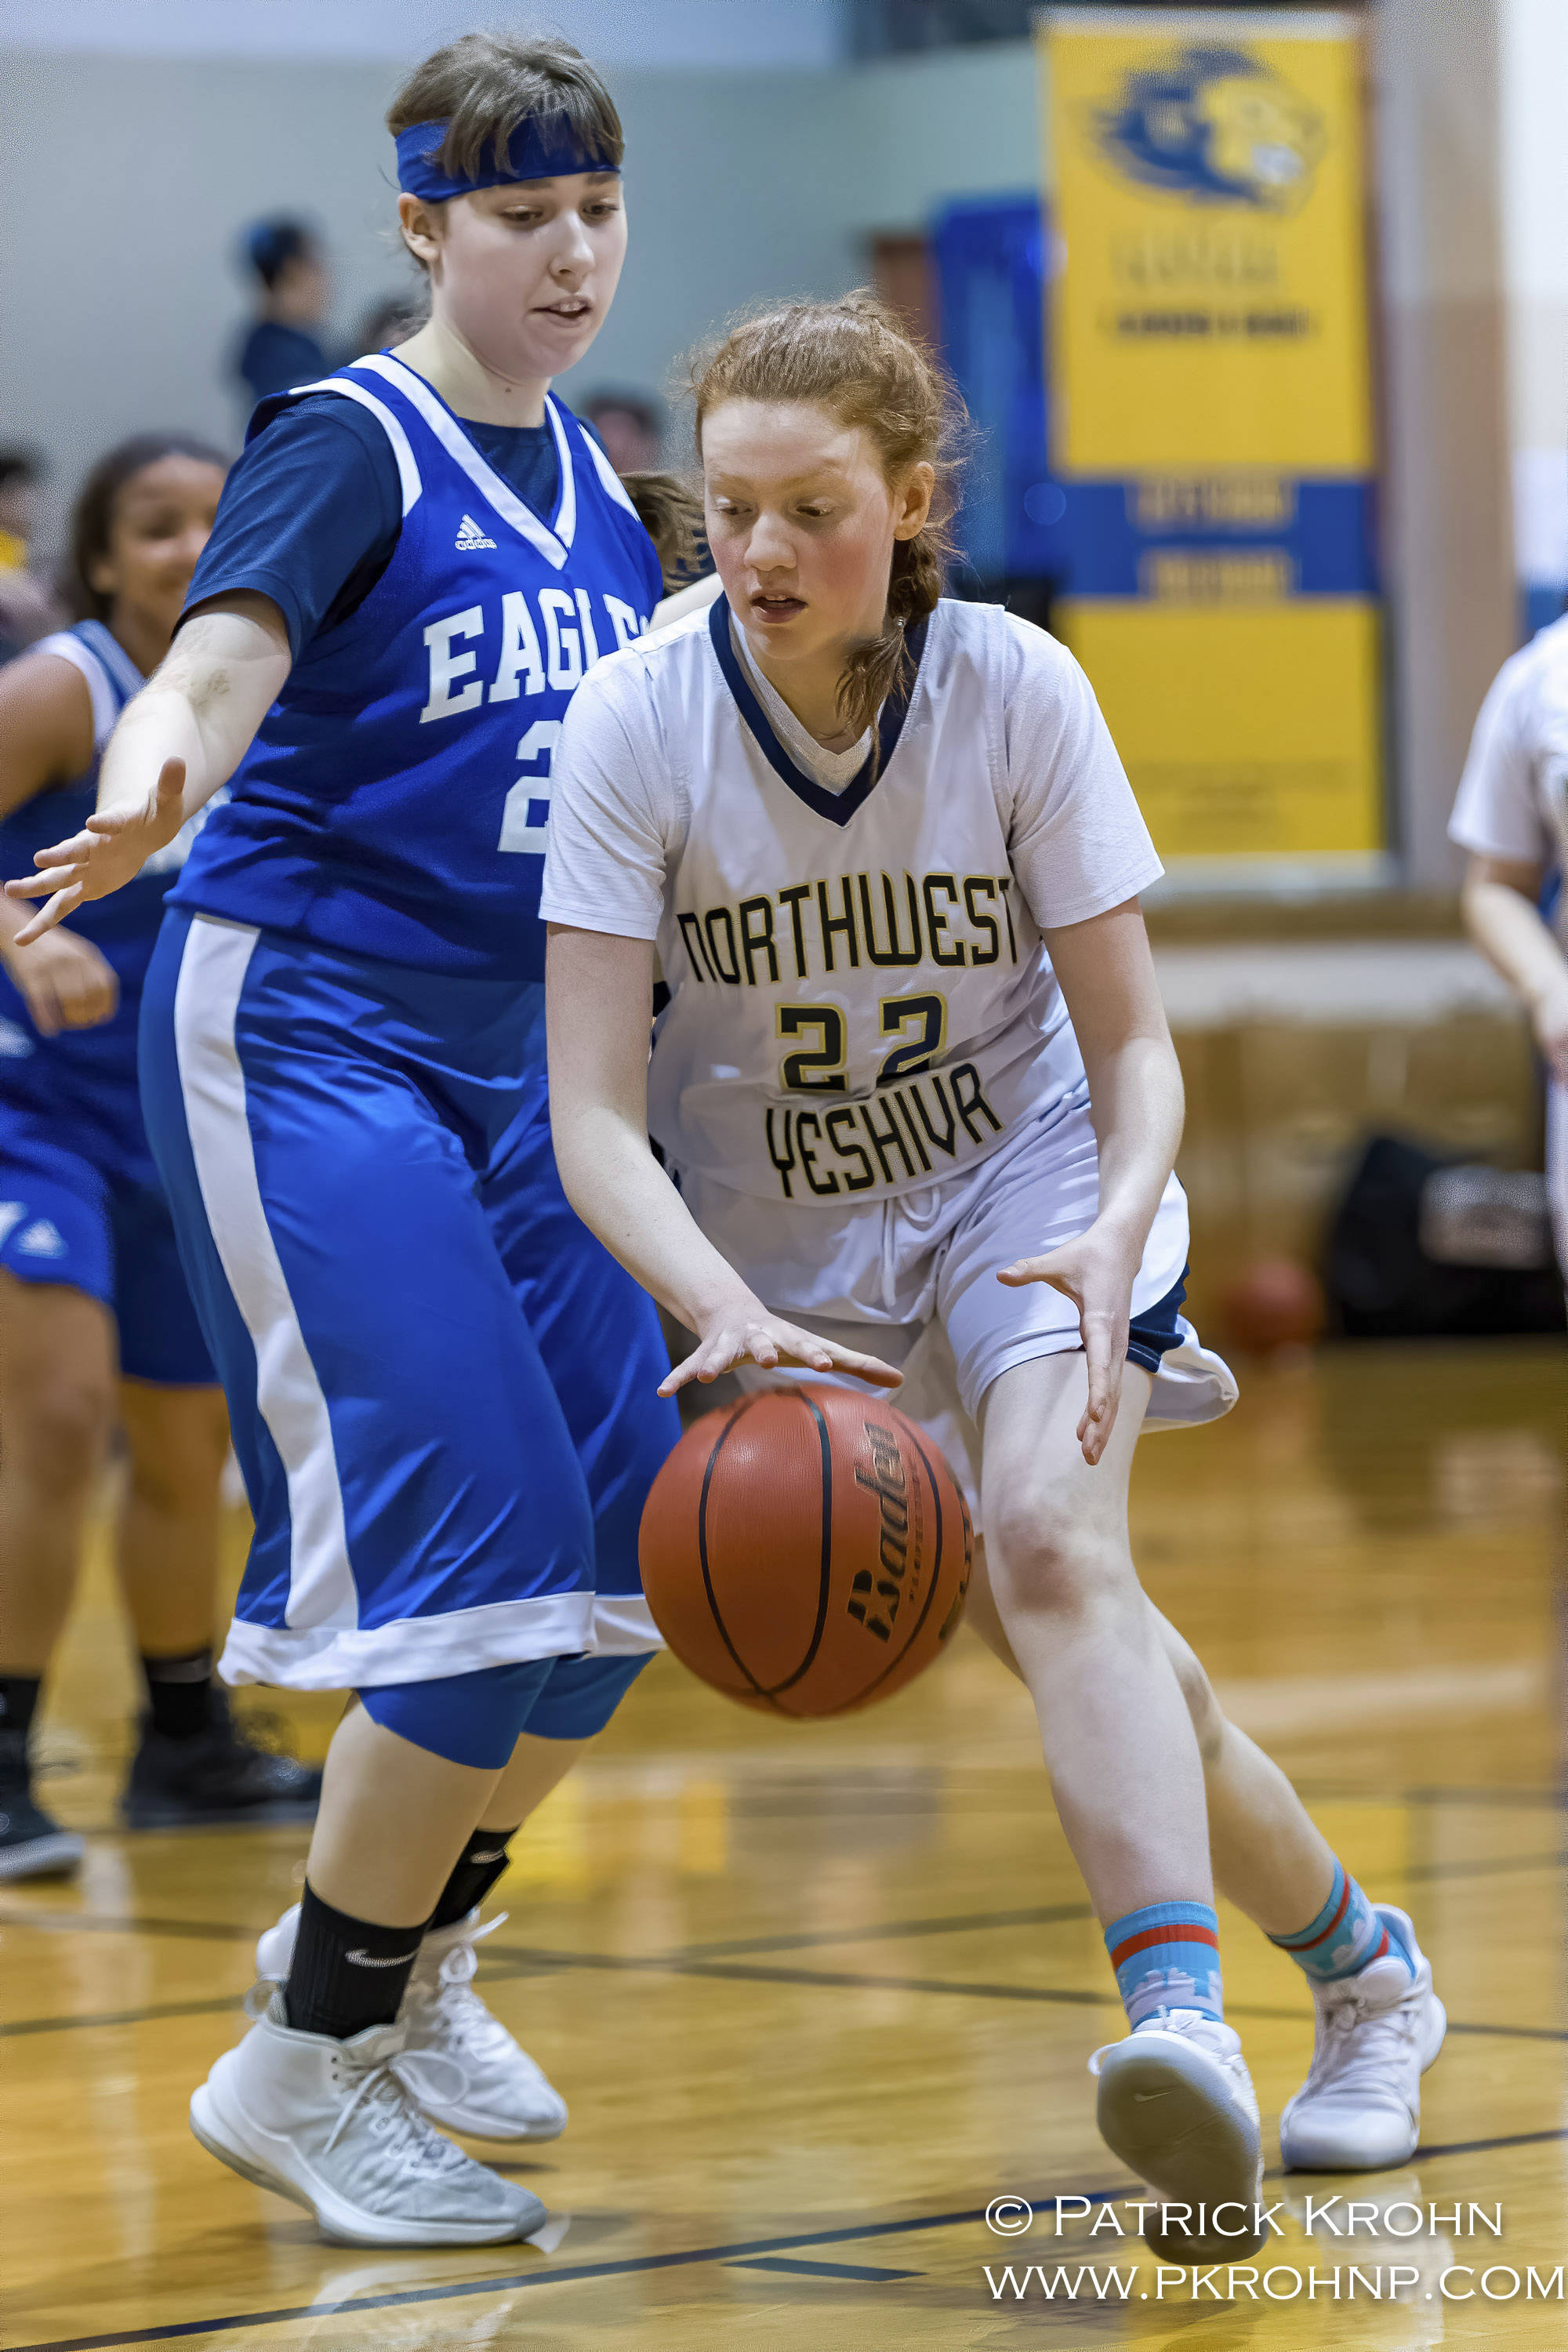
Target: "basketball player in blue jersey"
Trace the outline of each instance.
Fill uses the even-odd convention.
[[[130,1468],[116,1513],[115,1559],[146,1677],[147,1706],[122,1806],[133,1827],[275,1818],[312,1810],[320,1776],[253,1746],[235,1726],[212,1675],[219,1475],[228,1440],[222,1397],[179,1265],[172,1224],[149,1152],[137,1090],[136,1031],[142,984],[170,884],[189,845],[185,829],[128,889],[21,948],[22,908],[0,899],[0,1881],[70,1872],[84,1850],[35,1801],[28,1737],[44,1675],[74,1597],[85,1512],[117,1421],[126,1434]],[[69,588],[79,619],[0,672],[0,875],[26,875],[39,846],[85,821],[95,802],[99,754],[122,707],[165,653],[223,486],[225,460],[184,436],[142,436],[110,451],[88,476],[71,517]]]
[[[195,1296],[227,1393],[257,1532],[222,1669],[229,1678],[359,1693],[332,1742],[301,1906],[261,1940],[269,2010],[195,2095],[193,2129],[225,2163],[310,2208],[331,2237],[374,2244],[472,2244],[524,2236],[543,2216],[529,2190],[469,2159],[430,2126],[520,2140],[560,2131],[563,2103],[470,1990],[479,1900],[504,1866],[508,1838],[607,1717],[657,1641],[636,1576],[640,1505],[678,1426],[653,1391],[666,1362],[653,1307],[569,1211],[555,1177],[543,1095],[541,881],[552,751],[573,691],[595,661],[640,632],[661,591],[657,551],[603,455],[548,388],[592,343],[616,289],[626,246],[619,119],[598,75],[566,44],[471,35],[426,60],[394,101],[403,237],[430,279],[431,320],[408,341],[258,411],[170,656],[125,718],[105,758],[98,815],[41,862],[58,893],[30,929],[121,885],[232,776],[175,894],[150,977],[142,1032],[143,1095]]]
[[[1235,1382],[1181,1318],[1188,1226],[1174,1162],[1183,1096],[1137,900],[1162,869],[1087,681],[1063,646],[1001,610],[941,597],[942,536],[930,519],[942,457],[944,391],[928,360],[873,299],[793,305],[739,325],[697,372],[697,424],[721,598],[598,667],[573,705],[559,750],[546,887],[554,1134],[568,1196],[629,1267],[699,1338],[666,1390],[735,1370],[749,1387],[801,1373],[890,1385],[965,1476],[985,1538],[971,1596],[978,1627],[1032,1692],[1062,1823],[1101,1920],[1129,2032],[1098,2054],[1100,2126],[1111,2148],[1159,2194],[1145,2234],[1163,2259],[1237,2260],[1259,2245],[1260,2117],[1237,2034],[1224,2016],[1214,1883],[1300,1964],[1313,1985],[1320,2031],[1311,2073],[1281,2117],[1287,2163],[1368,2169],[1405,2160],[1416,2146],[1420,2075],[1439,2050],[1446,2020],[1407,1916],[1370,1902],[1327,1846],[1279,1769],[1223,1717],[1198,1660],[1143,1596],[1128,1548],[1126,1490],[1142,1425],[1210,1420],[1235,1402]],[[646,1032],[656,950],[669,993],[649,1064]],[[650,1125],[680,1188],[648,1151]]]

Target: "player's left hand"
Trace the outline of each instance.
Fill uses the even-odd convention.
[[[1040,1281],[1060,1291],[1077,1306],[1088,1374],[1088,1399],[1077,1433],[1085,1461],[1092,1466],[1100,1461],[1116,1423],[1128,1344],[1131,1291],[1142,1255],[1126,1238],[1096,1223],[1072,1241],[1047,1254],[1024,1258],[999,1271],[997,1279],[1012,1287]]]

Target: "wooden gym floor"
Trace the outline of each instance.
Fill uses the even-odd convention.
[[[100,1566],[77,1621],[44,1734],[49,1801],[90,1838],[80,1885],[0,1892],[0,2336],[6,2347],[530,2347],[530,2352],[849,2352],[1026,2345],[1238,2348],[1560,2346],[1568,2336],[1568,1999],[1564,1995],[1562,1590],[1568,1359],[1559,1346],[1342,1351],[1245,1379],[1243,1406],[1217,1428],[1147,1442],[1135,1490],[1136,1542],[1149,1588],[1209,1660],[1234,1713],[1292,1769],[1352,1868],[1415,1916],[1454,2025],[1427,2091],[1421,2151],[1397,2176],[1356,2183],[1269,2176],[1281,2211],[1268,2291],[1200,2299],[1081,2210],[1056,2234],[1052,2198],[1113,2200],[1130,2186],[1095,2137],[1087,2055],[1121,2026],[1100,1937],[1050,1810],[1027,1703],[967,1634],[942,1669],[880,1711],[814,1731],[770,1724],[709,1696],[661,1659],[590,1761],[541,1813],[501,1890],[510,1918],[485,1948],[484,1990],[572,2102],[568,2136],[516,2163],[559,2218],[550,2247],[386,2256],[322,2246],[304,2215],[218,2168],[187,2134],[188,2091],[237,2031],[253,1936],[292,1897],[305,1842],[298,1831],[123,1837],[111,1816],[130,1677]],[[1226,1914],[1226,1981],[1271,2130],[1310,2050],[1310,2004],[1291,1964]],[[1349,2189],[1383,2201],[1354,2236],[1302,2232],[1306,2197]],[[303,1749],[321,1752],[337,1703],[288,1707]],[[1008,2195],[1037,2209],[1026,2235],[994,2234],[984,2209]],[[1503,2213],[1499,2239],[1468,2207]]]

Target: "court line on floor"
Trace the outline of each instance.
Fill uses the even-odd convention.
[[[681,1946],[669,1954],[626,1961],[626,1965],[668,1965],[840,1944],[976,1932],[1013,1926],[1048,1926],[1092,1917],[1092,1906],[1078,1903],[925,1917]],[[0,1906],[0,1926],[46,1932],[92,1932],[245,1943],[257,1938],[272,1923],[236,1924],[133,1915],[106,1915],[60,1910],[26,1911]],[[1568,1866],[1568,1847],[1542,1854],[1479,1857],[1445,1863],[1417,1864],[1386,1871],[1386,1878],[1406,1884],[1428,1884]],[[518,1958],[540,1971],[598,1958],[609,1963],[616,1957],[584,1955],[562,1948],[491,1945],[489,1958]]]
[[[858,1970],[817,1970],[763,1966],[755,1961],[699,1957],[704,1947],[686,1947],[666,1955],[620,1955],[509,1944],[490,1946],[487,1973],[495,1982],[581,1969],[626,1974],[665,1974],[727,1981],[774,1983],[842,1990],[873,1990],[1074,2006],[1114,2006],[1118,1997],[1110,1987],[1099,1990],[874,1974]],[[225,2012],[237,2007],[238,1994],[119,2011],[26,2019],[0,2023],[0,2040],[61,2032],[110,2028]],[[1483,1859],[1468,1864],[1418,1865],[1389,1875],[1410,1881],[1492,1874],[1568,1864],[1568,1852],[1547,1856]],[[949,1932],[973,1931],[985,1924],[1040,1924],[1091,1916],[1088,1906],[1043,1906],[1030,1912],[955,1915],[945,1924]],[[816,1943],[867,1941],[944,1932],[940,1919],[817,1932]],[[1450,2031],[1526,2040],[1568,2041],[1568,2030],[1450,2021]],[[1297,2011],[1275,2006],[1232,2004],[1232,2015],[1264,2021],[1294,2021]],[[0,1910],[0,1926],[59,1925],[60,1914],[36,1919]],[[752,1939],[752,1950],[800,1948],[799,1939]]]
[[[522,2288],[626,2275],[790,2253],[805,2248],[840,2244],[984,2223],[986,2208],[857,2223],[834,2229],[597,2263],[532,2268],[522,2273],[477,2280],[465,2280],[336,2304],[328,2310],[315,2305],[37,2343],[13,2347],[13,2352],[108,2352],[108,2348],[257,2326],[515,2292]],[[1047,2192],[1029,2200],[1037,2213],[1054,2208],[1060,2197],[1082,2194],[1092,2206],[1113,2202],[1131,2192],[1127,2186],[1079,2192]]]
[[[353,2314],[516,2292],[521,2289],[716,2263],[743,2264],[751,2258],[789,2254],[807,2247],[861,2242],[879,2238],[912,2235],[984,2222],[986,2208],[855,2224],[824,2231],[598,2263],[532,2268],[522,2273],[416,2288],[392,2294],[343,2301],[328,2308],[319,2304],[62,2339],[48,2339],[13,2347],[13,2352],[110,2352],[118,2347]],[[1568,2126],[1463,2142],[1416,2147],[1411,2164],[1568,2139]],[[1118,2202],[1129,2195],[1136,2183],[1110,2189],[1051,2192],[1027,2199],[1037,2214],[1055,2209],[1066,2195],[1082,2195],[1091,2206]],[[1315,2175],[1287,2175],[1271,2168],[1265,2179],[1317,2179]]]
[[[0,2023],[0,2040],[15,2039],[82,2027],[110,2029],[212,2014],[238,2013],[241,1995],[233,1994],[164,2004],[156,2004],[132,2011],[89,2013],[78,2018],[33,2018]]]
[[[164,1937],[224,1941],[254,1941],[272,1922],[269,1918],[257,1926],[125,1915],[108,1915],[69,1911],[22,1912],[0,1908],[0,1927],[16,1927],[47,1932],[91,1932],[133,1934]]]
[[[1117,2009],[1121,1999],[1112,1983],[1099,1989],[1036,1986],[991,1980],[949,1979],[847,1970],[818,1970],[735,1961],[693,1962],[672,1958],[550,1953],[550,1973],[563,1973],[572,1968],[623,1975],[665,1975],[716,1981],[786,1985],[805,1989],[886,1991],[1029,2004]],[[184,2017],[238,2012],[238,1997],[228,1996],[127,2011],[25,2020],[0,2024],[0,2040],[49,2032],[129,2026]],[[1568,2042],[1568,2029],[1449,2020],[1450,2033],[1560,2042]],[[1303,2007],[1231,2002],[1226,2014],[1237,2020],[1301,2023],[1306,2014]],[[527,1963],[527,1948],[512,1948],[526,1964],[514,1969],[491,1966],[491,1981],[515,1981],[539,1972]]]

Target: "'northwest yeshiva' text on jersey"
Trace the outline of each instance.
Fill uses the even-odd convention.
[[[1063,647],[996,608],[943,601],[911,643],[920,661],[908,704],[889,702],[879,718],[880,757],[836,794],[800,768],[758,698],[722,600],[603,666],[574,705],[560,748],[542,911],[551,921],[656,940],[671,1001],[659,1024],[649,1078],[649,1127],[675,1165],[763,1197],[837,1207],[925,1185],[986,1156],[1022,1121],[1082,1086],[1082,1061],[1041,939],[1041,927],[1080,920],[1132,897],[1161,870],[1086,680]],[[1029,691],[1028,741],[1012,740],[1006,697],[1022,675]]]
[[[330,392],[360,404],[385,430],[402,480],[403,520],[396,549],[380,579],[349,617],[303,646],[282,691],[234,777],[230,803],[213,817],[174,896],[180,905],[418,969],[495,978],[542,979],[544,935],[536,916],[550,805],[552,756],[570,697],[595,661],[637,636],[661,591],[654,547],[603,453],[565,408],[547,399],[561,471],[556,511],[548,521],[534,514],[493,470],[432,387],[394,356],[377,353],[298,394]]]

